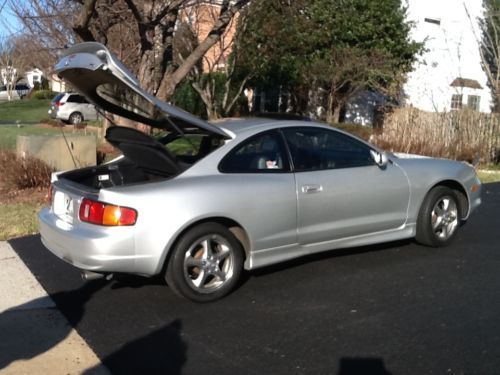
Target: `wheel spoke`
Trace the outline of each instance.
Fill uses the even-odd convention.
[[[446,225],[444,224],[440,226],[441,231],[438,235],[442,238],[447,238],[449,235],[449,225]]]
[[[219,262],[223,261],[225,259],[231,254],[230,249],[225,246],[220,246],[221,250],[215,255],[215,259]]]
[[[192,280],[193,284],[198,288],[202,288],[204,285],[209,275],[204,269],[201,269],[198,275],[195,279]]]
[[[224,282],[226,279],[226,273],[219,269],[219,270],[216,271],[212,274],[216,277],[221,281]]]
[[[450,204],[450,199],[448,198],[442,200],[443,206],[443,210],[445,213],[448,212]]]
[[[435,220],[435,222],[433,224],[433,229],[436,230],[443,226],[443,217],[440,215],[436,215]]]
[[[212,254],[211,246],[211,242],[208,238],[201,242],[203,249],[203,259],[208,259]]]

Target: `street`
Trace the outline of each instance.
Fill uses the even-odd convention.
[[[450,247],[439,249],[428,248],[406,241],[325,253],[250,272],[236,291],[224,299],[210,304],[197,304],[175,297],[161,278],[149,279],[132,276],[119,276],[111,281],[82,281],[78,270],[51,255],[42,245],[37,235],[9,241],[12,246],[55,302],[58,307],[112,373],[177,374],[425,374],[496,374],[500,366],[500,245],[500,184],[483,185],[483,204],[471,217]]]

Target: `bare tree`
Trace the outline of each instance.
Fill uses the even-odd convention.
[[[241,77],[236,75],[235,68],[239,55],[234,43],[235,33],[244,31],[246,18],[239,13],[230,23],[222,36],[203,57],[200,64],[195,65],[188,77],[193,87],[200,97],[205,105],[208,119],[215,119],[230,114],[243,91],[247,82],[253,76],[250,72]],[[184,15],[189,30],[198,39],[202,40],[210,30],[211,26],[216,23],[219,16],[219,8],[209,4],[201,4],[187,9]],[[236,26],[239,22],[238,32]]]
[[[484,0],[484,17],[477,20],[472,17],[465,3],[463,5],[467,14],[473,34],[478,44],[482,67],[487,76],[488,84],[492,91],[493,107],[494,111],[500,111],[500,2],[497,0]],[[479,26],[479,33],[476,28],[477,23]]]
[[[7,39],[0,41],[0,84],[6,88],[7,94],[7,98],[10,102],[13,98],[15,87],[19,73],[19,69],[15,57],[12,52],[13,50],[12,44],[10,39]]]
[[[86,41],[97,41],[106,45],[112,50],[130,67],[136,72],[140,84],[148,91],[164,100],[170,100],[176,87],[189,73],[203,57],[219,40],[235,16],[251,0],[167,0],[147,0],[142,2],[135,0],[73,0],[69,1],[51,0],[26,0],[22,2],[11,0],[11,6],[34,38],[39,38],[50,51],[56,51],[79,40]],[[174,38],[182,11],[203,2],[216,5],[218,9],[218,17],[207,34],[188,55],[179,62],[175,57]]]

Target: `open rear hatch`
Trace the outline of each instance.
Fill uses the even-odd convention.
[[[102,44],[94,42],[86,42],[74,46],[68,49],[55,67],[55,72],[63,79],[84,95],[91,101],[106,111],[116,114],[120,116],[158,128],[174,131],[182,131],[197,128],[227,138],[227,134],[217,126],[210,124],[195,116],[174,106],[168,104],[151,95],[142,89],[134,75]]]
[[[55,67],[57,74],[96,105],[106,111],[134,121],[182,135],[187,132],[200,132],[221,138],[230,138],[227,134],[220,128],[174,106],[168,104],[151,95],[142,89],[134,76],[104,45],[94,42],[88,42],[75,45],[67,50]],[[109,142],[122,151],[126,158],[149,171],[161,175],[172,176],[177,174],[184,169],[172,154],[167,151],[158,141],[148,135],[130,128],[120,127],[112,127],[107,130],[106,138]]]

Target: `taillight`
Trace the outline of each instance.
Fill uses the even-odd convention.
[[[137,211],[131,208],[112,205],[84,198],[81,203],[79,211],[79,217],[81,221],[98,225],[111,226],[127,226],[136,224],[137,215]]]
[[[66,103],[59,101],[57,101],[54,103],[55,107],[59,107],[65,104]]]

